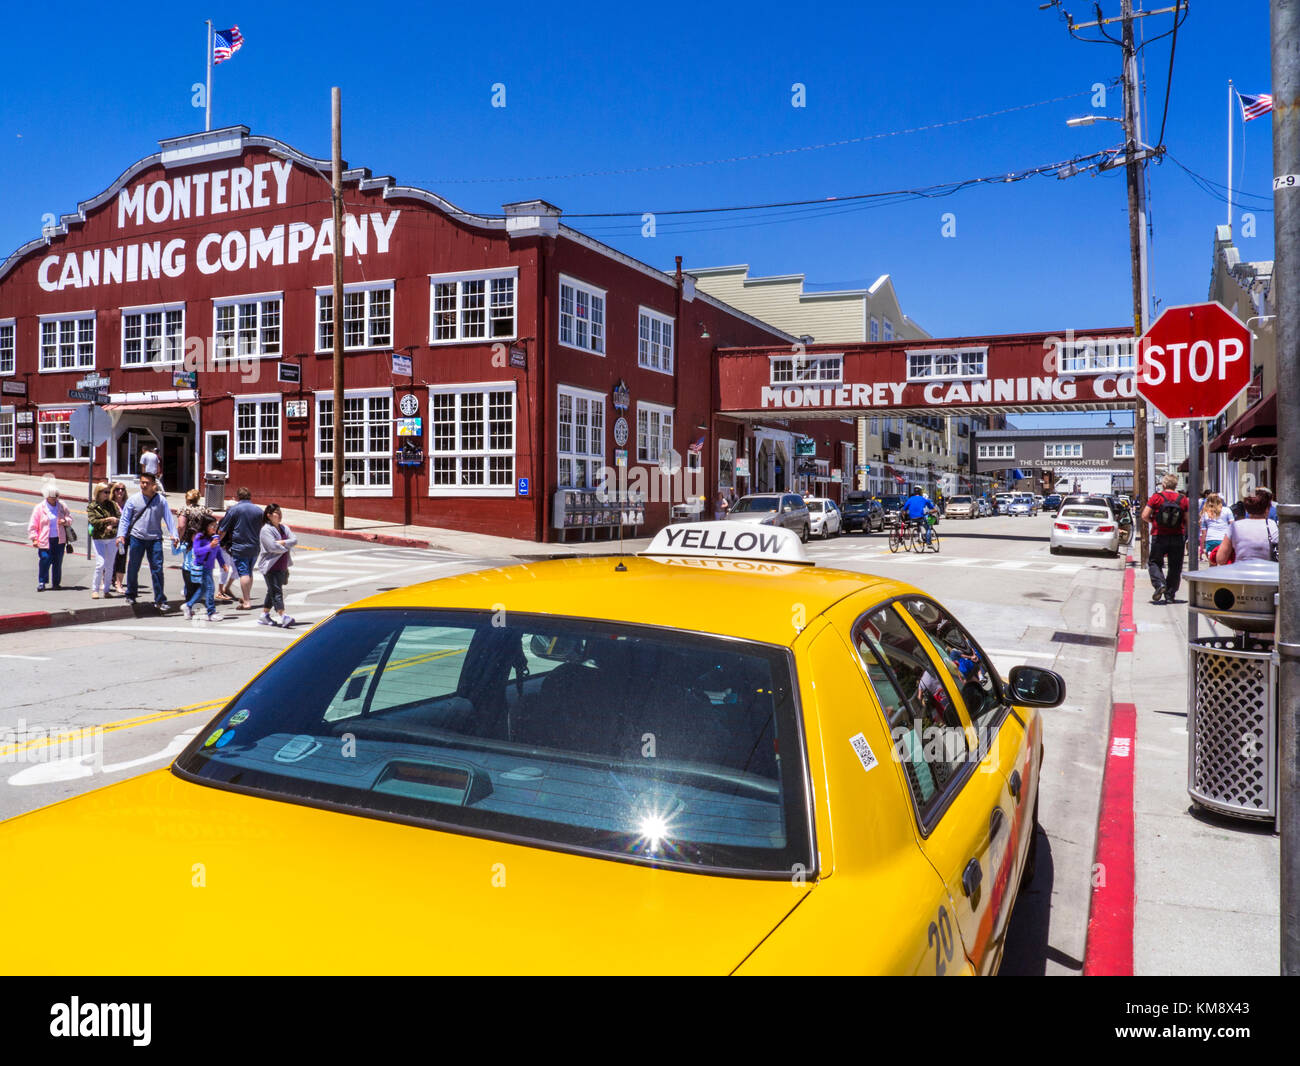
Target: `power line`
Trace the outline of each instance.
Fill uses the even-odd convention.
[[[493,177],[414,179],[418,183],[434,185],[484,183],[510,183],[552,181],[605,176],[614,176],[719,165],[773,158],[852,145],[956,126],[1091,95],[1089,90],[1082,91],[966,117],[897,130],[883,132],[816,144],[716,159],[659,164],[558,174],[521,177]]]

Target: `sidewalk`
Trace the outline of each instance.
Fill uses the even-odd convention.
[[[78,542],[72,556],[65,558],[63,590],[37,593],[35,552],[31,550],[30,566],[0,571],[0,634],[59,625],[113,620],[154,613],[154,608],[143,601],[149,596],[147,567],[141,567],[142,599],[134,609],[120,598],[91,601],[89,594],[92,566],[85,556],[86,483],[80,480],[57,479],[60,495],[77,519]],[[619,538],[548,544],[428,526],[405,525],[354,517],[345,517],[345,530],[332,529],[332,514],[282,508],[284,520],[296,534],[335,537],[388,546],[429,549],[489,560],[532,561],[557,556],[613,553],[619,551]],[[45,478],[6,471],[0,474],[0,493],[30,498],[35,505],[45,485]],[[25,530],[11,527],[0,540],[27,545]],[[623,550],[630,553],[645,549],[650,538],[624,539]],[[166,557],[169,580],[174,576],[176,593],[181,589],[180,574],[171,572],[176,560]],[[183,494],[169,493],[168,500],[174,511],[183,509]],[[321,500],[322,505],[332,506],[332,500]]]
[[[1123,917],[1127,893],[1129,972],[1140,975],[1277,975],[1280,965],[1280,841],[1271,824],[1222,817],[1193,806],[1188,795],[1188,610],[1186,604],[1151,605],[1151,584],[1145,572],[1131,561],[1124,602],[1131,605],[1132,652],[1125,652],[1126,619],[1122,616],[1113,690],[1115,705],[1098,837],[1098,863],[1107,862],[1105,887],[1095,886],[1088,955],[1122,971],[1124,948],[1116,916]],[[1108,838],[1113,844],[1118,830],[1119,844],[1103,857]],[[1125,857],[1122,838],[1127,828],[1131,844]],[[1198,632],[1210,635],[1209,623],[1201,618]],[[1124,807],[1126,776],[1130,786],[1127,816]],[[1185,601],[1189,590],[1185,581],[1176,595]]]

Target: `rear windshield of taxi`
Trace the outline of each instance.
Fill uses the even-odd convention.
[[[343,611],[304,637],[244,690],[177,760],[176,772],[215,786],[268,793],[290,801],[610,857],[711,872],[788,877],[795,863],[813,869],[803,760],[791,663],[786,649],[751,642],[595,621],[507,613],[371,610]]]
[[[1083,519],[1109,519],[1111,515],[1108,509],[1101,507],[1094,507],[1075,505],[1070,505],[1063,508],[1059,513],[1058,517],[1064,519],[1070,518]]]

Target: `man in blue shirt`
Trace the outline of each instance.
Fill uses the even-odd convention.
[[[127,567],[127,602],[135,604],[139,589],[138,580],[141,561],[148,554],[155,607],[164,614],[169,609],[164,588],[164,570],[162,536],[164,529],[170,534],[172,546],[176,546],[178,538],[174,518],[164,497],[159,494],[157,480],[153,475],[142,472],[139,476],[140,492],[128,500],[123,510],[118,527],[121,532],[117,539],[119,547],[125,545],[129,536]]]
[[[930,524],[924,521],[925,516],[935,509],[935,505],[924,495],[919,487],[914,487],[910,496],[903,506],[904,515],[907,520],[915,523],[919,521],[924,541],[928,545],[931,540],[932,534]]]

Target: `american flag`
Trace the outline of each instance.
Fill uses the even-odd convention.
[[[1272,111],[1273,103],[1272,96],[1268,94],[1260,94],[1254,95],[1238,93],[1244,121],[1249,121]]]
[[[214,48],[213,63],[218,64],[228,59],[242,47],[243,39],[238,27],[236,26],[228,29],[214,31],[213,40]]]
[[[689,451],[698,454],[702,452],[705,442],[705,437],[702,436],[689,446]]]

